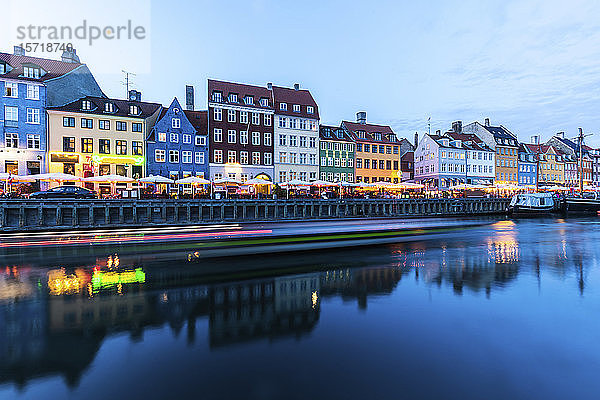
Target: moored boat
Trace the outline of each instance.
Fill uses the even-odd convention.
[[[600,196],[595,192],[593,193],[587,193],[581,197],[570,196],[565,198],[562,203],[561,207],[563,211],[568,214],[597,214],[600,210]]]
[[[516,216],[541,216],[550,215],[557,212],[559,210],[558,203],[551,193],[529,193],[525,194],[518,194],[513,196],[507,210],[509,214]]]

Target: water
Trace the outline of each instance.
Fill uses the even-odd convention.
[[[415,398],[506,399],[600,399],[600,345],[598,340],[600,307],[600,220],[588,220],[500,221],[482,228],[404,244],[342,250],[216,260],[197,260],[180,254],[110,254],[100,257],[41,258],[26,253],[0,270],[0,399],[120,398],[289,399],[326,398],[359,399]],[[267,265],[271,272],[250,271],[221,277],[205,271],[237,266]]]

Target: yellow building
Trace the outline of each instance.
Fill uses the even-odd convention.
[[[553,184],[565,184],[565,164],[561,155],[559,155],[552,145],[524,144],[530,153],[534,154],[539,159],[538,170],[538,183]]]
[[[342,121],[342,126],[349,134],[355,142],[355,170],[356,182],[376,182],[381,181],[397,183],[401,181],[400,160],[400,149],[401,143],[395,134],[389,126],[369,124],[366,123],[366,113],[358,113],[357,123]]]
[[[86,97],[63,106],[48,108],[48,171],[72,174],[81,177],[87,177],[113,174],[135,178],[145,177],[146,159],[145,141],[147,132],[151,130],[161,110],[161,104],[140,102],[139,93],[132,91],[132,100],[122,100],[94,97]],[[111,189],[100,185],[101,192]],[[93,184],[85,184],[93,190]]]

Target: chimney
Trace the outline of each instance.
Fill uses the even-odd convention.
[[[418,145],[418,132],[415,132],[414,137],[414,144],[415,150]]]
[[[491,126],[490,125],[490,120],[489,118],[485,118],[484,121],[484,125],[487,127]]]
[[[270,82],[267,83],[267,88],[268,90],[272,90],[272,88],[273,84]]]
[[[62,61],[68,63],[80,63],[80,60],[76,53],[76,49],[71,47],[69,51],[69,49],[63,51],[61,58]]]
[[[558,133],[557,131],[556,136],[562,139],[566,138],[565,137],[565,132],[563,131],[559,132]]]
[[[356,115],[356,119],[357,123],[362,124],[366,124],[367,118],[367,113],[364,111],[358,111]]]
[[[435,134],[439,136],[441,135],[441,130],[437,129],[439,130],[436,130]]]
[[[194,87],[191,85],[186,85],[186,110],[193,111],[194,109]]]
[[[140,92],[136,90],[130,90],[129,93],[129,101],[136,101],[140,102],[141,100],[141,92]]]
[[[535,135],[531,136],[531,143],[536,145],[540,144],[539,143],[540,136],[538,135]]]
[[[294,90],[298,91],[300,89],[300,85],[299,83],[295,83],[294,86]]]
[[[462,121],[456,121],[452,123],[452,130],[457,133],[462,133]]]
[[[23,56],[25,55],[25,51],[23,47],[19,46],[14,46],[13,49],[13,54],[16,56]]]

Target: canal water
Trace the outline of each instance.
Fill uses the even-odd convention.
[[[216,260],[197,259],[192,251],[162,254],[108,254],[96,256],[43,257],[25,251],[20,258],[0,263],[0,399],[110,399],[114,398],[199,399],[416,399],[599,399],[600,395],[600,220],[594,219],[495,221],[486,226],[412,242],[362,248]],[[205,272],[239,265],[244,273],[224,275]]]

